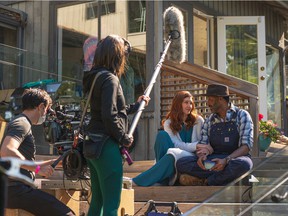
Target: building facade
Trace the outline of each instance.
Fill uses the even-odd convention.
[[[16,88],[32,82],[73,82],[73,94],[63,90],[63,99],[68,96],[81,97],[81,87],[83,72],[83,47],[89,38],[95,38],[94,42],[110,34],[117,34],[128,39],[134,48],[129,58],[126,75],[121,80],[128,103],[134,102],[144,91],[154,71],[164,47],[163,22],[163,13],[171,4],[177,7],[183,12],[187,52],[186,59],[188,63],[215,70],[220,73],[253,83],[258,86],[258,101],[259,113],[263,114],[266,119],[272,119],[283,131],[287,132],[286,100],[285,47],[286,47],[288,10],[285,1],[144,1],[107,1],[0,1],[0,49],[1,53],[0,62],[0,81],[2,90]],[[173,94],[163,97],[163,77],[159,76],[150,95],[152,99],[149,105],[142,114],[138,127],[138,142],[132,156],[137,160],[154,159],[154,152],[153,148],[156,134],[160,128],[162,119],[165,114],[162,110],[166,102],[168,108]],[[180,85],[170,85],[171,92],[176,91]],[[204,82],[201,88],[205,89],[205,84],[209,84]],[[199,113],[205,114],[202,108]],[[193,91],[198,87],[192,86]],[[176,78],[167,78],[172,80]]]

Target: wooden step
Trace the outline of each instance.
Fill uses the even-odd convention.
[[[35,159],[37,160],[44,161],[46,160],[55,159],[59,157],[58,155],[35,155]]]
[[[269,159],[269,163],[266,163],[255,171],[254,170],[253,175],[256,177],[271,177],[275,176],[276,177],[288,170],[287,165],[288,161],[288,157],[274,157],[276,158]],[[134,163],[130,166],[126,163],[124,164],[123,169],[123,176],[129,177],[131,178],[135,177],[143,172],[147,170],[155,164],[155,160],[148,160],[146,161],[134,161]],[[58,166],[56,168],[54,174],[49,178],[58,179],[62,179],[63,175],[62,176],[63,171],[62,170],[61,161]],[[37,155],[36,158],[38,160],[44,160],[53,159],[57,158],[57,156],[41,155]],[[257,157],[259,158],[254,158],[253,161],[258,164],[258,165],[262,163],[265,158],[261,158]]]
[[[34,216],[34,215],[24,210],[20,209],[10,209],[6,208],[5,211],[4,215],[7,216]]]
[[[288,164],[287,157],[285,160],[282,156],[281,158],[277,157],[276,158],[270,161],[266,164],[260,167],[252,173],[256,178],[276,178],[280,176],[287,171],[288,171],[287,162]],[[153,166],[155,162],[154,160],[151,160],[147,161],[135,161],[131,166],[125,165],[124,165],[123,169],[124,171],[123,176],[132,178],[137,176],[138,175],[147,170],[152,166]],[[256,158],[256,163],[260,164],[264,159],[262,158]],[[283,158],[283,160],[280,159]]]
[[[147,202],[135,202],[134,205],[134,215],[136,216],[140,216],[144,215],[144,214],[147,210],[149,206],[149,203]],[[192,208],[198,204],[199,203],[177,203],[179,210],[183,213],[187,212],[188,211]],[[169,212],[171,208],[167,207],[157,207],[157,210],[161,212]]]
[[[126,163],[124,163],[123,170],[124,173],[140,173],[145,171],[152,167],[155,163],[155,160],[147,160],[143,161],[133,161],[135,162],[131,165],[130,166]]]
[[[126,173],[127,172],[123,173],[123,176],[126,177],[133,178],[139,175],[140,174],[142,173],[140,172],[134,172],[128,173],[130,172]]]
[[[135,194],[134,198],[135,202],[146,202],[150,200],[160,201],[165,202],[172,202],[193,203],[197,203],[202,202],[208,198],[216,194],[219,194],[219,200],[214,200],[214,201],[227,203],[231,202],[235,203],[239,203],[243,202],[243,196],[250,191],[250,198],[257,199],[262,198],[261,202],[266,203],[272,202],[270,195],[262,197],[266,192],[271,190],[271,184],[258,186],[254,185],[252,189],[250,186],[229,186],[228,188],[225,186],[163,186],[141,187],[133,187]],[[221,193],[216,193],[221,191],[222,189]],[[281,190],[284,186],[280,188]],[[222,190],[226,188],[226,190]]]
[[[206,203],[204,208],[200,207],[199,211],[194,212],[194,214],[190,212],[192,208],[198,205],[200,203],[177,203],[179,208],[182,213],[187,213],[187,215],[238,215],[243,212],[244,209],[248,209],[245,215],[253,215],[253,208],[251,208],[251,203]],[[281,203],[263,203],[257,204],[257,207],[259,215],[287,215],[287,203],[283,202]],[[147,210],[149,205],[147,202],[135,202],[134,208],[135,208],[134,216],[143,216]],[[170,210],[169,208],[165,207],[157,207],[157,210],[161,212],[163,211],[166,212]]]
[[[211,196],[216,192],[224,188],[226,186],[159,186],[143,187],[135,186],[133,188],[135,192],[134,198],[135,202],[146,202],[152,199],[157,201],[170,202],[187,202],[191,203],[196,202],[201,202]]]

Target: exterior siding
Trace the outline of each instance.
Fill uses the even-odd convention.
[[[21,2],[10,5],[10,7],[20,10],[28,14],[27,19],[27,23],[25,29],[24,45],[23,49],[26,51],[23,57],[24,66],[23,71],[23,83],[40,80],[43,79],[47,79],[49,75],[48,70],[48,45],[50,42],[48,37],[49,31],[49,1],[29,1],[25,2]]]
[[[177,6],[185,5],[183,8],[189,12],[188,19],[191,25],[192,9],[193,7],[215,17],[220,16],[265,16],[266,30],[266,41],[277,48],[280,38],[286,27],[283,17],[269,5],[262,2],[254,1],[212,1],[200,0],[198,1],[164,1],[147,1],[147,62],[146,73],[147,83],[153,72],[153,69],[159,60],[159,53],[161,53],[163,46],[163,38],[162,31],[163,27],[162,18],[162,12],[166,9],[166,5],[171,3]],[[53,36],[57,35],[56,12],[54,10],[56,3],[51,1],[20,1],[9,6],[25,12],[29,15],[25,29],[24,47],[27,51],[24,63],[27,68],[24,71],[24,82],[28,82],[48,78],[48,64],[57,64],[57,41],[52,41],[48,35]],[[159,78],[156,83],[151,94],[152,99],[151,104],[143,114],[142,119],[139,124],[140,133],[138,138],[142,141],[137,145],[134,155],[135,160],[154,159],[154,155],[153,148],[157,130],[160,127],[161,115],[164,116],[170,101],[162,100],[160,92],[162,87]],[[102,37],[111,32],[105,32],[105,23],[112,24],[116,32],[126,33],[127,27],[126,22],[121,22],[125,17],[125,13],[117,15],[119,16],[118,22],[112,23],[112,15],[102,19],[103,24],[102,29]],[[94,34],[97,30],[97,25],[92,25],[80,31]],[[120,1],[116,1],[117,7],[127,7]],[[193,37],[192,30],[188,29],[188,36]],[[50,72],[56,72],[57,67],[52,66],[54,70],[50,70]],[[76,13],[78,18],[86,15]],[[48,60],[49,51],[52,57],[48,63]],[[65,25],[72,20],[64,20]],[[160,110],[161,102],[165,109]],[[128,35],[129,41],[134,36]],[[204,88],[201,85],[194,88]],[[203,106],[200,100],[198,106]],[[29,68],[35,68],[35,70],[27,69]],[[84,26],[79,24],[79,28]],[[187,82],[187,87],[191,84]],[[43,72],[47,73],[40,73],[40,69]],[[208,111],[204,109],[203,113]],[[53,3],[54,7],[50,7]],[[55,15],[50,17],[53,13]],[[186,39],[192,41],[191,39]]]
[[[192,3],[195,7],[199,6],[201,11],[203,9],[213,14],[208,15],[221,16],[265,16],[266,38],[266,42],[271,44],[277,47],[278,46],[278,42],[285,28],[285,19],[274,10],[271,6],[259,1],[207,1],[203,0]]]
[[[91,35],[97,35],[98,31],[98,22],[99,21],[95,22],[97,19],[86,20],[85,10],[87,6],[86,4],[82,4],[81,6],[77,5],[67,7],[59,8],[61,11],[62,16],[58,16],[59,24],[60,26],[64,26],[76,30],[76,31]],[[116,2],[116,13],[112,13],[101,17],[101,37],[103,38],[112,33],[109,30],[113,29],[113,31],[120,35],[127,36],[127,21],[122,21],[126,19],[127,10],[127,6],[125,2],[117,1]],[[65,16],[65,14],[74,14],[73,18],[72,20],[69,16]],[[123,13],[118,13],[117,11],[123,11]],[[109,28],[105,27],[109,24]]]

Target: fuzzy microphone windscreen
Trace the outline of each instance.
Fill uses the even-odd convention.
[[[185,61],[186,57],[186,43],[184,27],[184,20],[182,12],[177,8],[173,6],[171,6],[165,10],[163,15],[164,21],[164,36],[165,40],[167,40],[171,31],[177,31],[180,33],[180,37],[176,39],[173,39],[171,44],[167,53],[167,58],[172,61],[177,63],[181,63]]]

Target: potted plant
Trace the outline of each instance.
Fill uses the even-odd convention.
[[[259,132],[258,143],[261,151],[266,151],[270,145],[272,141],[275,143],[281,134],[277,128],[277,125],[273,123],[273,121],[272,120],[264,121],[262,120],[264,116],[261,114],[259,114]]]

